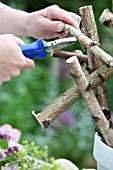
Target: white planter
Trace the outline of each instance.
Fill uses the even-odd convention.
[[[94,148],[93,153],[94,157],[97,162],[97,170],[113,170],[113,149],[105,144],[106,143],[103,143],[101,139],[96,132],[94,140]]]
[[[54,161],[62,166],[61,167],[65,169],[66,170],[79,170],[76,165],[75,165],[70,161],[66,159],[61,158]]]

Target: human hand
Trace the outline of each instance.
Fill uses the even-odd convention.
[[[53,38],[57,37],[61,38],[66,37],[66,34],[63,32],[64,28],[64,23],[67,23],[78,29],[79,29],[79,25],[81,20],[80,16],[71,12],[66,11],[62,9],[56,5],[52,5],[52,6],[46,8],[39,11],[33,12],[29,14],[28,15],[28,19],[27,17],[28,23],[28,32],[29,36],[36,38],[36,39],[40,37],[43,38],[47,39],[48,38]]]
[[[25,43],[22,40],[10,34],[6,34],[4,35],[0,35],[0,84],[2,84],[7,81],[9,81],[12,77],[20,75],[20,72],[24,69],[30,70],[34,68],[35,64],[33,63],[35,62],[25,57],[22,53],[21,49],[20,49],[19,45],[23,45]]]

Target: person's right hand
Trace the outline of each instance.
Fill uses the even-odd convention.
[[[0,35],[0,84],[4,84],[2,83],[9,81],[12,77],[20,75],[20,72],[24,69],[31,70],[33,69],[35,65],[33,60],[26,58],[25,57],[22,53],[21,49],[20,49],[19,45],[23,45],[25,43],[22,40],[10,34],[3,34],[5,35]]]

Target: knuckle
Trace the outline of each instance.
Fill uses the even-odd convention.
[[[4,77],[6,78],[0,81],[0,85],[2,85],[2,84],[11,80],[11,77],[10,76],[6,76],[8,77]]]
[[[20,70],[16,72],[16,76],[19,76],[20,74]]]
[[[8,77],[6,80],[6,82],[10,81],[11,79],[11,77]]]
[[[26,65],[26,61],[25,60],[21,60],[19,64],[20,68],[23,69]]]
[[[16,70],[13,74],[14,77],[15,75],[15,77],[20,75],[20,70]]]
[[[81,20],[81,18],[78,14],[77,17],[76,17],[79,23]]]
[[[60,8],[59,7],[57,4],[53,4],[55,5],[50,6],[56,9],[56,8]]]
[[[52,9],[59,9],[60,7],[56,4],[50,6],[47,8]]]
[[[26,65],[26,69],[30,70],[34,69],[35,65],[34,61],[29,61]]]
[[[52,5],[48,7],[47,6],[47,11],[49,12],[47,12],[50,16],[50,12],[52,16],[56,10],[57,11],[61,8],[57,5],[55,4],[53,5]]]
[[[36,68],[35,67],[35,63],[33,61],[32,63],[32,69]]]
[[[51,24],[51,29],[52,31],[56,30],[56,26],[53,21]]]
[[[81,22],[81,18],[78,14],[78,18]]]
[[[8,34],[6,35],[10,38],[14,38],[14,35],[10,34]]]
[[[13,76],[13,73],[12,72],[8,74],[5,79],[6,81],[10,81]]]

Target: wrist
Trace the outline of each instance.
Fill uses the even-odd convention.
[[[28,30],[27,26],[28,28],[28,17],[29,13],[22,11],[14,9],[12,9],[12,14],[11,18],[14,19],[13,26],[12,31],[13,29],[13,34],[20,37],[25,37],[29,35]],[[15,17],[12,16],[16,15],[15,16]]]
[[[16,36],[23,37],[29,37],[30,36],[29,25],[30,24],[29,21],[29,13],[27,12],[20,11],[22,12],[19,14],[17,27],[18,31],[17,29],[17,34],[20,34]]]
[[[26,26],[25,25],[26,33],[28,35],[25,35],[29,37],[38,38],[35,36],[38,30],[38,28],[35,24],[38,22],[34,20],[36,20],[36,16],[35,18],[34,13],[27,13],[25,20]]]
[[[16,36],[23,37],[21,36],[26,36],[28,35],[27,28],[27,17],[28,13],[26,12],[25,12],[11,8],[4,7],[1,11],[0,9],[0,19],[1,23],[0,30],[0,34],[12,34]]]
[[[31,13],[26,13],[26,17],[25,15],[23,19],[25,24],[23,25],[25,32],[25,36],[29,37],[33,37],[33,21],[34,19],[31,15]]]

